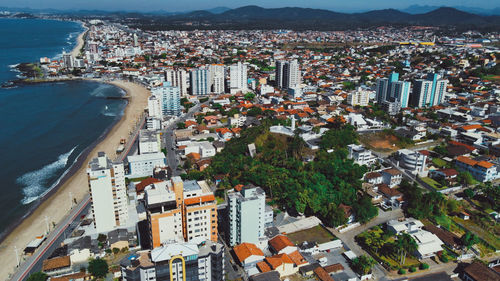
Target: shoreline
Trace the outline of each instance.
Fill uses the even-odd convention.
[[[84,30],[78,35],[77,39],[77,43],[70,53],[72,56],[76,58],[78,56],[79,56],[81,48],[84,47],[85,42],[84,38],[87,33],[88,29],[86,25],[82,22],[79,21]]]
[[[103,151],[112,159],[116,158],[116,149],[121,138],[127,139],[130,132],[135,126],[147,106],[147,99],[151,93],[144,87],[134,83],[120,80],[108,81],[100,79],[77,79],[109,84],[121,88],[129,98],[122,116],[110,125],[99,138],[81,152],[77,159],[68,169],[66,175],[61,178],[60,183],[45,194],[42,198],[38,199],[39,202],[29,209],[26,215],[20,218],[18,222],[5,230],[0,239],[0,260],[5,261],[3,266],[0,270],[0,280],[6,280],[9,274],[14,272],[16,264],[12,256],[15,247],[21,251],[36,236],[44,234],[46,228],[44,219],[47,215],[51,222],[59,223],[68,213],[70,209],[69,197],[70,191],[79,203],[88,193],[88,186],[86,170],[89,162],[99,151]]]

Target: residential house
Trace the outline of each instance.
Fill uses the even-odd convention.
[[[284,253],[289,254],[293,252],[298,250],[298,249],[290,240],[287,236],[283,235],[278,235],[269,240],[269,244],[271,251],[278,254],[282,254]]]
[[[389,168],[389,169],[382,170],[381,173],[383,178],[383,182],[389,186],[391,188],[392,188],[400,184],[402,180],[403,177],[401,172],[398,170],[393,168]]]

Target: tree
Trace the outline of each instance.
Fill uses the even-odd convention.
[[[246,95],[245,93],[244,99],[245,97],[245,100],[251,101],[255,98],[255,94],[250,92],[249,91]]]
[[[467,231],[461,238],[461,242],[467,249],[468,251],[475,243],[476,245],[479,241],[478,237],[469,231]]]
[[[248,109],[247,115],[250,116],[256,117],[254,116],[262,115],[262,109],[259,107],[252,107],[249,111]]]
[[[466,171],[459,173],[458,177],[458,181],[466,186],[474,184],[475,180],[471,173],[470,173]]]
[[[178,122],[177,125],[177,129],[185,129],[186,128],[185,123],[182,122]]]
[[[27,281],[45,281],[47,280],[49,276],[46,273],[42,272],[38,272],[31,274],[27,279]]]
[[[365,223],[367,222],[378,215],[378,208],[373,205],[371,201],[371,197],[367,195],[363,195],[358,201],[356,205],[356,216],[357,220],[361,223]]]
[[[418,246],[416,242],[413,238],[413,237],[406,233],[397,236],[396,247],[400,253],[401,258],[400,263],[400,264],[404,264],[405,262],[406,257],[407,253],[411,253],[415,252],[418,248]]]
[[[469,188],[467,189],[465,189],[464,192],[465,196],[467,196],[469,198],[473,198],[475,194],[473,190]]]
[[[88,270],[93,276],[98,278],[102,278],[106,276],[109,270],[106,260],[99,258],[95,259],[92,259],[89,261]]]
[[[112,251],[114,255],[118,254],[120,251],[120,249],[118,248],[113,248]]]
[[[365,275],[369,273],[375,263],[375,261],[370,257],[365,255],[361,255],[352,260],[352,264],[353,268],[357,273],[361,275]]]

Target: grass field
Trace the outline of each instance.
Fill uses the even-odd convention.
[[[308,229],[292,233],[287,235],[291,241],[297,245],[305,241],[315,241],[319,244],[331,241],[336,239],[337,238],[333,235],[327,230],[320,225],[317,226],[309,229]]]
[[[500,238],[493,233],[490,232],[482,228],[476,224],[471,220],[464,220],[458,217],[453,217],[453,221],[458,224],[470,231],[482,239],[490,245],[496,249],[500,249]]]
[[[442,168],[446,166],[447,162],[441,159],[437,158],[433,158],[432,160],[433,164],[440,168]]]
[[[426,178],[421,178],[422,182],[423,181],[430,186],[435,189],[438,190],[447,188],[447,186],[442,186],[441,184],[434,180],[428,177],[424,177]]]

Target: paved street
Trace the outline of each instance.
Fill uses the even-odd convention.
[[[393,219],[397,219],[403,216],[403,213],[401,209],[398,209],[390,211],[384,212],[381,210],[379,210],[379,215],[374,219],[369,222],[358,227],[347,231],[343,233],[338,232],[335,228],[328,228],[332,233],[342,240],[344,244],[358,256],[363,254],[368,255],[355,241],[354,238],[361,233],[374,226],[385,223]],[[376,281],[381,279],[388,273],[379,263],[374,267],[373,271]]]
[[[49,256],[60,244],[64,239],[65,233],[70,233],[78,224],[80,220],[80,216],[88,211],[90,196],[88,194],[77,206],[73,208],[68,216],[53,229],[52,229],[46,240],[35,253],[24,262],[10,279],[11,280],[25,280],[30,274],[41,270],[41,262]],[[17,250],[21,251],[24,249],[19,249]]]
[[[197,104],[193,107],[187,113],[182,116],[175,122],[171,124],[165,129],[164,136],[164,143],[167,153],[167,164],[172,170],[172,175],[177,176],[181,174],[183,170],[176,169],[179,164],[179,157],[176,153],[175,137],[173,135],[174,130],[177,128],[177,123],[184,122],[188,119],[193,118],[194,114],[200,110],[202,104]],[[204,103],[203,103],[203,104],[207,104],[210,100]]]

